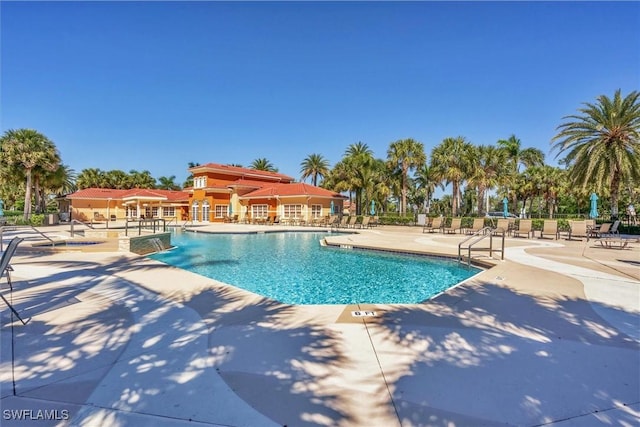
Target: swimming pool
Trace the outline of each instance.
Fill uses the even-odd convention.
[[[177,247],[173,250],[155,254],[148,257],[289,304],[419,303],[478,273],[478,269],[458,266],[458,262],[422,256],[415,256],[374,251],[322,247],[318,242],[328,234],[322,232],[284,232],[280,233],[242,234],[177,233],[172,236],[172,244]]]

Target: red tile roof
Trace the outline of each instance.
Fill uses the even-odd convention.
[[[67,199],[113,199],[136,198],[154,198],[165,199],[169,201],[187,201],[189,197],[189,193],[184,191],[179,191],[152,189],[130,189],[126,190],[116,189],[92,188],[86,188],[71,194],[67,195]]]
[[[289,184],[268,184],[261,188],[240,197],[240,199],[275,197],[275,196],[282,197],[311,196],[329,198],[337,198],[346,199],[346,197],[338,193],[318,187],[304,183],[293,183]]]
[[[242,178],[234,181],[226,185],[228,187],[235,187],[256,188],[260,188],[266,186],[274,185],[275,184],[263,181],[253,180]]]
[[[233,175],[238,175],[242,177],[267,179],[268,180],[286,182],[290,182],[294,181],[294,178],[283,174],[272,172],[240,167],[233,166],[214,163],[208,163],[206,164],[192,167],[188,169],[191,173],[195,175],[195,172],[210,170],[212,171],[221,172]]]

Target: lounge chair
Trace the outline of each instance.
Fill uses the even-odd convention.
[[[4,252],[3,251],[2,257],[0,260],[0,279],[6,275],[10,290],[11,293],[13,289],[10,273],[13,269],[11,267],[10,262],[18,246],[24,239],[19,237],[14,237],[9,244]],[[26,323],[15,309],[9,302],[1,292],[0,297],[10,309],[22,323],[24,326]]]
[[[600,238],[609,234],[613,223],[602,223],[599,228],[597,228],[590,230],[590,237]]]
[[[553,235],[555,239],[559,238],[558,224],[557,220],[545,220],[543,224],[543,230],[541,230],[541,233],[540,238],[542,239],[546,235]]]
[[[452,218],[451,225],[448,227],[444,227],[443,229],[443,233],[448,233],[455,234],[458,229],[461,233],[462,231],[461,223],[462,219],[460,218]]]
[[[628,239],[616,238],[612,238],[608,237],[610,238],[604,238],[600,240],[599,239],[600,244],[603,248],[610,249],[617,249],[621,250],[626,248],[629,242],[629,240]]]
[[[355,228],[355,225],[356,227],[358,217],[355,214],[354,216],[350,216],[347,224],[347,228]]]
[[[567,240],[573,240],[577,237],[583,237],[589,240],[589,232],[587,228],[587,221],[569,221],[570,228]],[[581,240],[583,239],[578,239]]]
[[[608,234],[612,236],[619,236],[619,233],[618,228],[620,224],[620,220],[615,220]]]
[[[514,237],[518,237],[522,234],[526,234],[527,238],[528,238],[533,234],[532,225],[532,220],[530,219],[521,219],[519,222],[518,228],[514,229],[512,233]]]
[[[471,227],[465,229],[465,233],[468,234],[473,234],[483,229],[485,221],[484,218],[475,218]]]
[[[504,218],[502,219],[498,219],[497,224],[495,228],[492,233],[494,234],[492,235],[501,234],[507,234],[509,231],[509,219]]]
[[[96,212],[94,212],[94,216],[93,221],[102,222],[106,222],[107,220],[107,219],[103,214]]]
[[[360,224],[356,224],[362,229],[363,228],[368,228],[369,226],[370,218],[372,217],[368,216],[364,216],[361,223]]]
[[[427,232],[425,231],[433,232],[437,230],[441,230],[443,226],[443,217],[434,217],[428,226],[426,223],[423,227],[423,233]]]
[[[336,215],[331,215],[328,219],[325,224],[328,227],[337,226],[338,224],[338,216]]]
[[[339,226],[339,227],[343,228],[347,228],[349,219],[349,216],[345,216],[347,215],[343,216],[342,217],[340,221]]]
[[[379,216],[373,216],[369,223],[369,228],[376,227],[379,225]]]

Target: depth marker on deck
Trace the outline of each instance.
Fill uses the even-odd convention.
[[[352,311],[351,313],[352,317],[376,317],[378,316],[376,312],[374,311]]]

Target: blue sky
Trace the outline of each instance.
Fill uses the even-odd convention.
[[[299,178],[300,162],[311,153],[320,153],[335,165],[349,144],[361,141],[370,145],[376,156],[384,158],[390,142],[411,137],[424,143],[427,153],[445,137],[462,135],[475,144],[492,144],[515,133],[525,146],[543,149],[550,165],[556,162],[548,144],[563,116],[576,113],[584,102],[593,102],[601,93],[610,96],[620,87],[624,94],[640,89],[640,2],[102,2],[0,2],[0,6],[1,32],[1,129],[34,128],[48,136],[60,150],[63,162],[79,173],[84,168],[149,170],[154,177],[175,175],[179,184],[186,179],[188,162],[249,164],[256,158],[266,157],[283,173]]]

